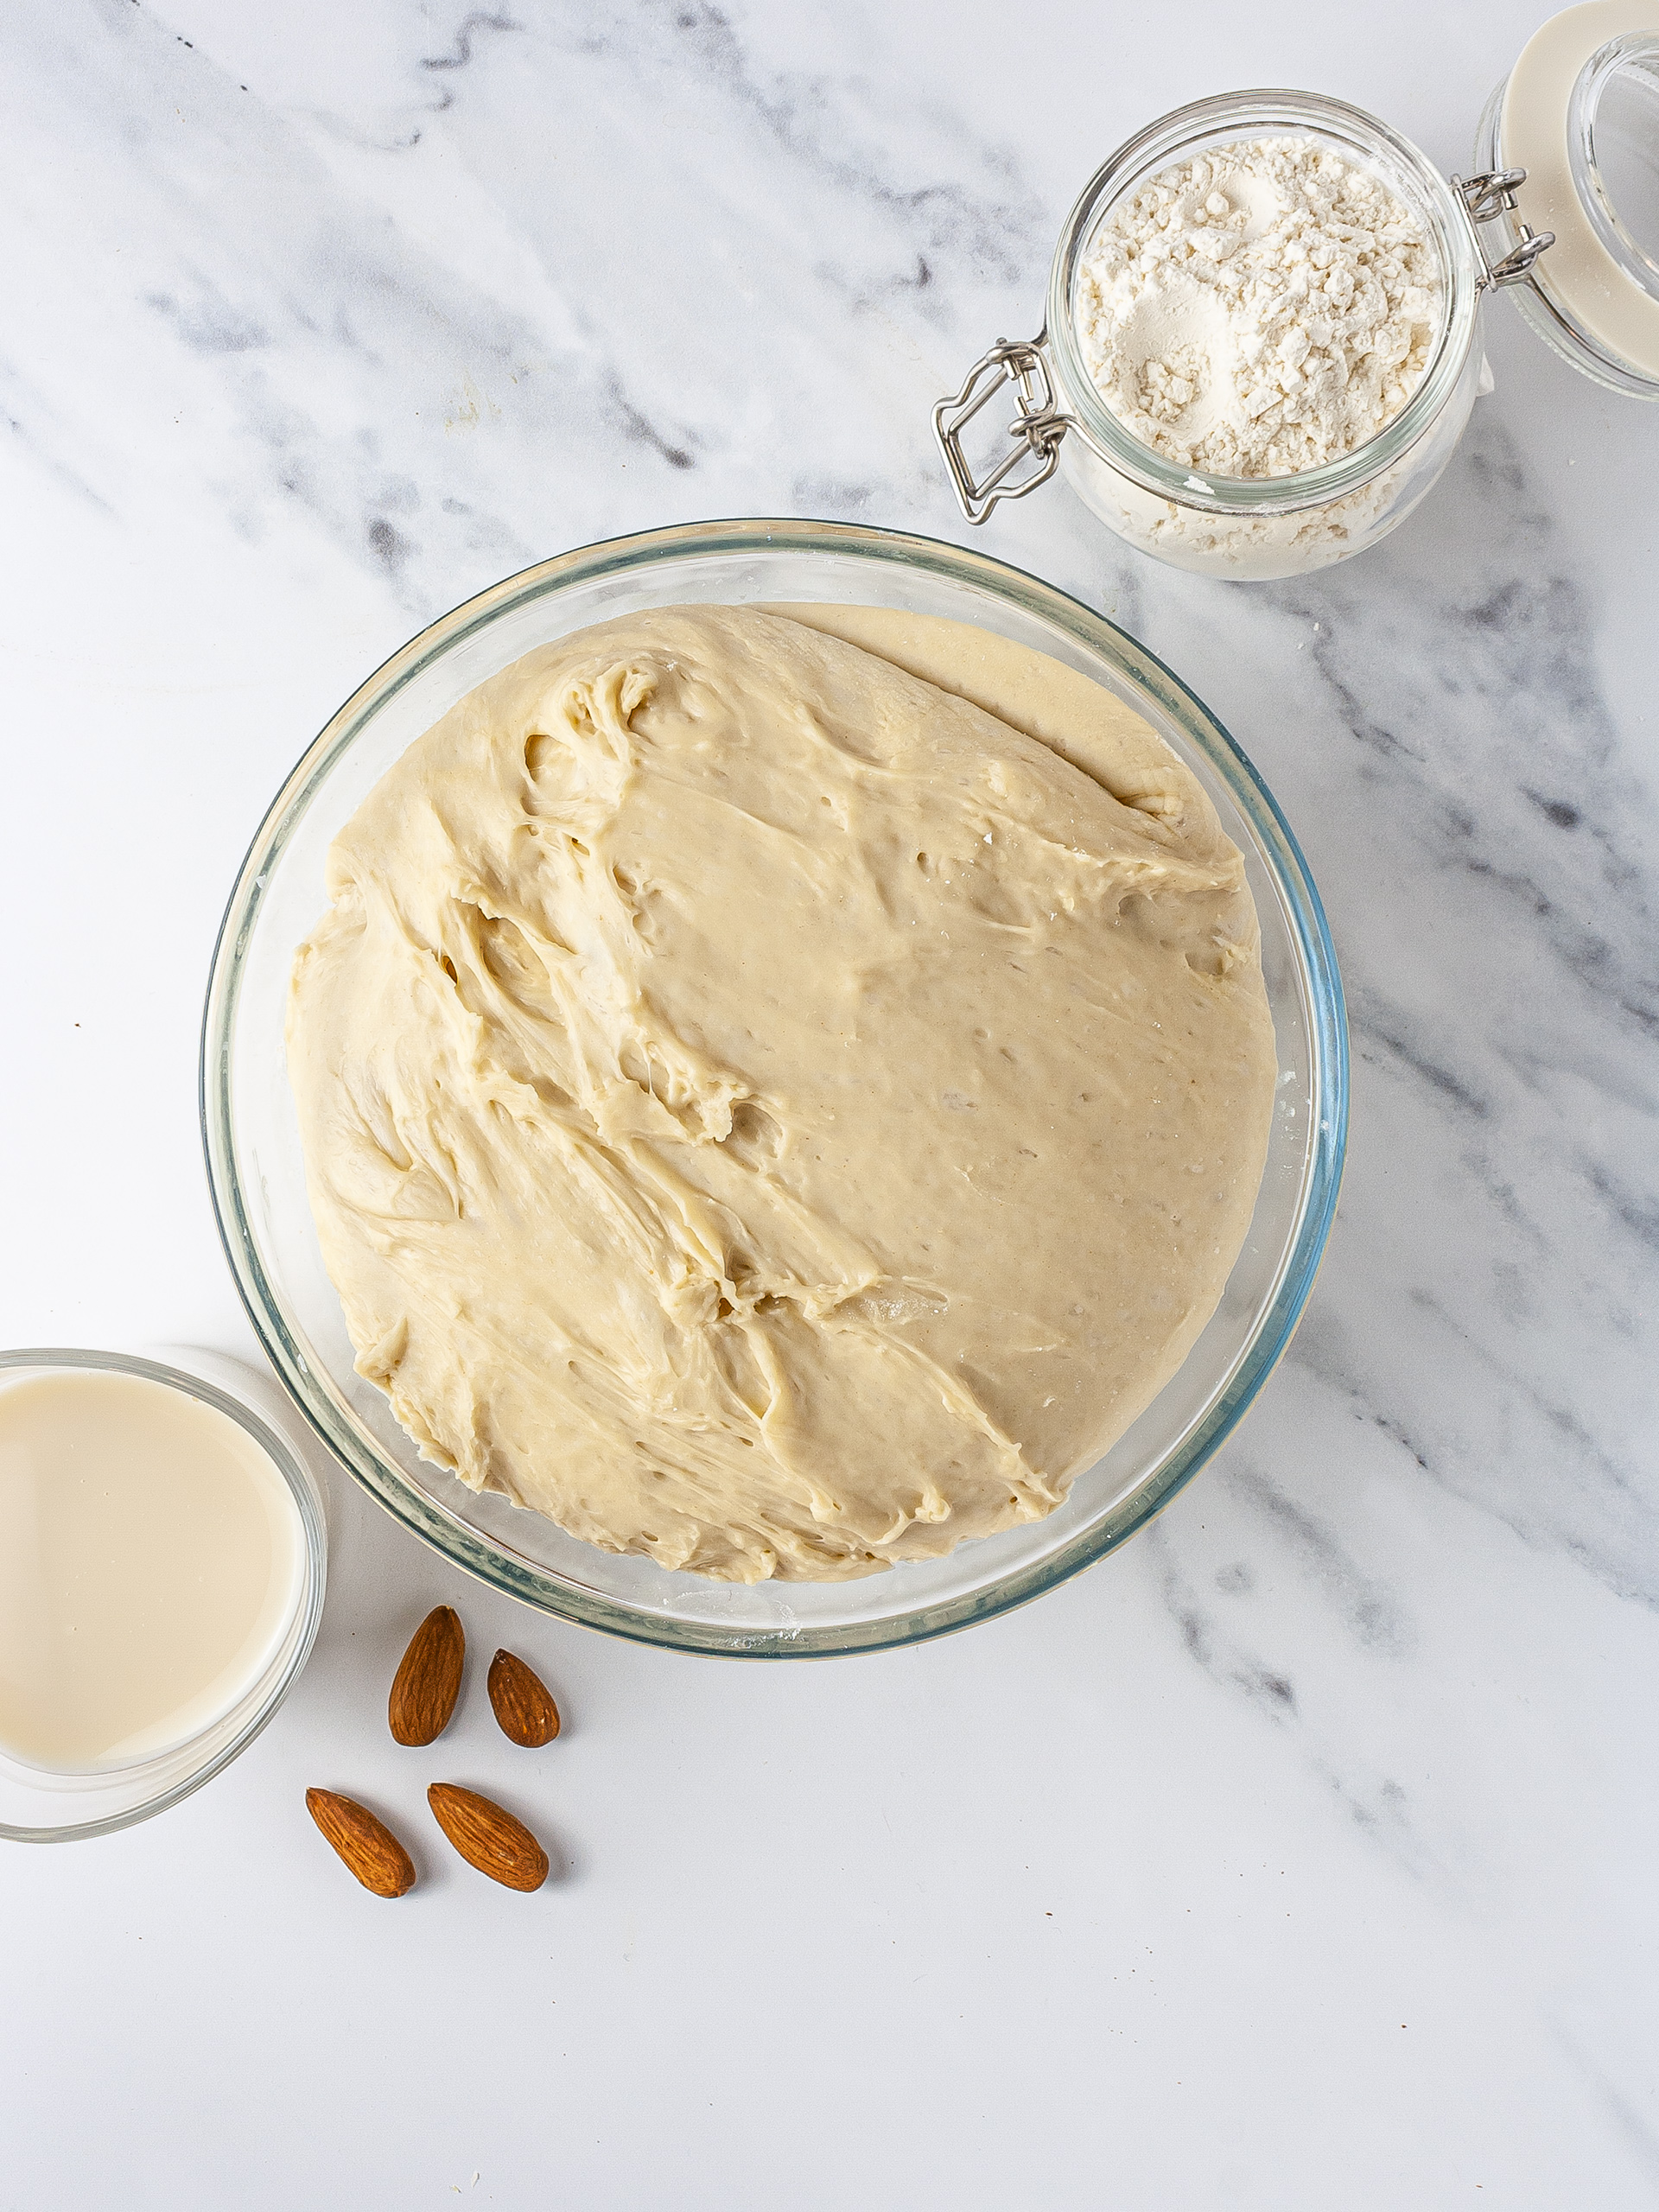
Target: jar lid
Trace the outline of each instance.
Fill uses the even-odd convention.
[[[1554,232],[1554,242],[1529,270],[1529,289],[1551,315],[1541,333],[1576,365],[1620,389],[1659,397],[1659,0],[1590,0],[1546,22],[1520,54],[1492,116],[1495,166],[1526,171],[1513,194],[1517,213],[1534,231]],[[1517,290],[1523,308],[1534,304]]]

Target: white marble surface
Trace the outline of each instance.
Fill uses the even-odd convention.
[[[0,1860],[0,2208],[247,2207],[899,2208],[1632,2208],[1657,2202],[1659,1453],[1656,1453],[1659,415],[1575,378],[1499,302],[1488,324],[1497,387],[1438,492],[1379,552],[1295,585],[1236,588],[1175,575],[1118,549],[1056,486],[975,538],[1103,607],[1175,664],[1242,738],[1301,835],[1330,907],[1354,1009],[1355,1109],[1343,1213],[1303,1332],[1236,1440],[1147,1535],[1062,1592],[969,1636],[879,1659],[768,1669],[677,1659],[587,1636],[480,1594],[337,1481],[333,1593],[314,1663],[278,1722],[224,1779],[168,1816],[112,1840]],[[206,1200],[194,1103],[200,997],[221,904],[248,835],[290,761],[358,678],[433,613],[545,552],[679,518],[814,512],[965,537],[938,477],[925,414],[991,336],[1035,326],[1047,252],[1075,189],[1109,147],[1157,112],[1237,83],[1306,84],[1351,97],[1464,167],[1478,106],[1537,20],[1535,0],[1338,11],[1302,0],[1168,7],[504,0],[490,8],[387,0],[5,0],[3,102],[4,720],[0,888],[7,960],[0,1342],[188,1340],[250,1352]],[[533,1901],[493,1891],[446,1855],[379,1716],[387,1675],[413,1620],[441,1599],[541,1664],[569,1710],[569,1735],[533,1766],[501,1744],[475,1693],[442,1764],[524,1807],[558,1840],[563,1877]],[[356,1893],[304,1820],[307,1783],[363,1793],[419,1840],[423,1885],[396,1908]]]

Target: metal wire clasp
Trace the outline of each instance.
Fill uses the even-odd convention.
[[[1056,408],[1044,348],[1046,330],[1032,341],[1021,343],[1001,340],[974,365],[957,394],[941,399],[931,410],[935,434],[963,512],[970,524],[983,524],[999,499],[1021,498],[1047,480],[1056,468],[1059,445],[1072,419]],[[1018,413],[1007,434],[1016,444],[982,481],[976,480],[960,445],[961,434],[985,404],[1007,384],[1014,385]],[[1039,465],[1016,481],[1007,481],[1023,454],[1035,454]]]
[[[1465,180],[1454,175],[1450,182],[1469,217],[1475,241],[1485,271],[1483,285],[1497,288],[1527,280],[1541,255],[1555,241],[1554,232],[1534,232],[1522,219],[1515,224],[1517,242],[1510,251],[1494,261],[1478,227],[1502,216],[1516,214],[1516,188],[1525,181],[1528,171],[1522,167],[1497,171],[1484,172]]]

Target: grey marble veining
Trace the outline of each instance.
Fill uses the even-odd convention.
[[[1281,803],[1325,893],[1350,999],[1355,1076],[1349,1171],[1325,1267],[1292,1351],[1236,1439],[1152,1529],[1096,1572],[1019,1616],[927,1650],[826,1669],[711,1669],[566,1634],[471,1592],[342,1486],[324,1642],[290,1707],[225,1781],[150,1829],[84,1852],[7,1858],[0,1920],[17,1996],[0,2031],[0,2201],[26,2205],[463,2202],[602,2205],[964,2205],[1634,2208],[1659,2201],[1654,1705],[1659,1695],[1659,411],[1598,392],[1545,353],[1501,301],[1485,323],[1497,379],[1441,486],[1381,549],[1298,582],[1236,588],[1157,568],[1106,536],[1058,485],[969,533],[943,486],[927,411],[994,337],[1035,330],[1051,248],[1074,193],[1110,147],[1158,112],[1229,84],[1309,83],[1361,101],[1461,167],[1480,104],[1537,19],[1515,0],[1338,20],[1298,0],[1256,10],[822,7],[294,0],[3,0],[0,383],[9,588],[0,617],[9,712],[0,838],[13,1055],[4,1090],[4,1342],[246,1341],[202,1198],[193,1092],[200,989],[226,887],[269,794],[340,698],[420,625],[499,576],[566,546],[709,515],[823,514],[969,540],[1100,607],[1164,658],[1234,730]],[[509,1920],[432,1863],[404,1919],[366,1922],[293,1836],[305,1783],[409,1791],[371,1721],[407,1625],[442,1594],[548,1666],[576,1718],[550,1789],[572,1872],[543,1920]],[[321,2046],[296,1986],[329,1991],[349,2054]],[[425,2031],[439,1988],[468,2025],[449,2051]],[[456,1771],[494,1773],[487,1734],[461,1735]]]
[[[1361,1082],[1350,1217],[1363,1223],[1363,1289],[1328,1298],[1302,1357],[1313,1373],[1394,1427],[1432,1474],[1647,1604],[1656,1591],[1650,1410],[1659,973],[1651,805],[1602,700],[1592,650],[1593,609],[1502,425],[1491,416],[1476,427],[1440,503],[1462,505],[1469,527],[1382,549],[1371,584],[1357,563],[1324,586],[1278,595],[1289,613],[1322,624],[1310,653],[1347,757],[1337,830],[1353,886],[1339,925]],[[1366,1375],[1367,1305],[1380,1299],[1391,1318],[1387,1357],[1409,1403]]]

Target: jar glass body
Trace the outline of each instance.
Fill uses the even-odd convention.
[[[1098,518],[1141,550],[1177,567],[1247,582],[1306,573],[1361,552],[1402,521],[1440,476],[1465,424],[1484,369],[1478,341],[1478,308],[1484,272],[1468,216],[1442,175],[1414,147],[1363,111],[1319,95],[1263,89],[1206,99],[1161,119],[1116,152],[1085,189],[1061,235],[1051,271],[1046,354],[1058,404],[1068,420],[1058,466]],[[1440,272],[1440,321],[1428,365],[1406,406],[1372,440],[1325,467],[1274,478],[1205,477],[1137,441],[1108,406],[1089,372],[1078,333],[1077,296],[1082,264],[1102,222],[1162,171],[1223,146],[1263,137],[1313,137],[1378,178],[1415,216],[1432,244]]]

